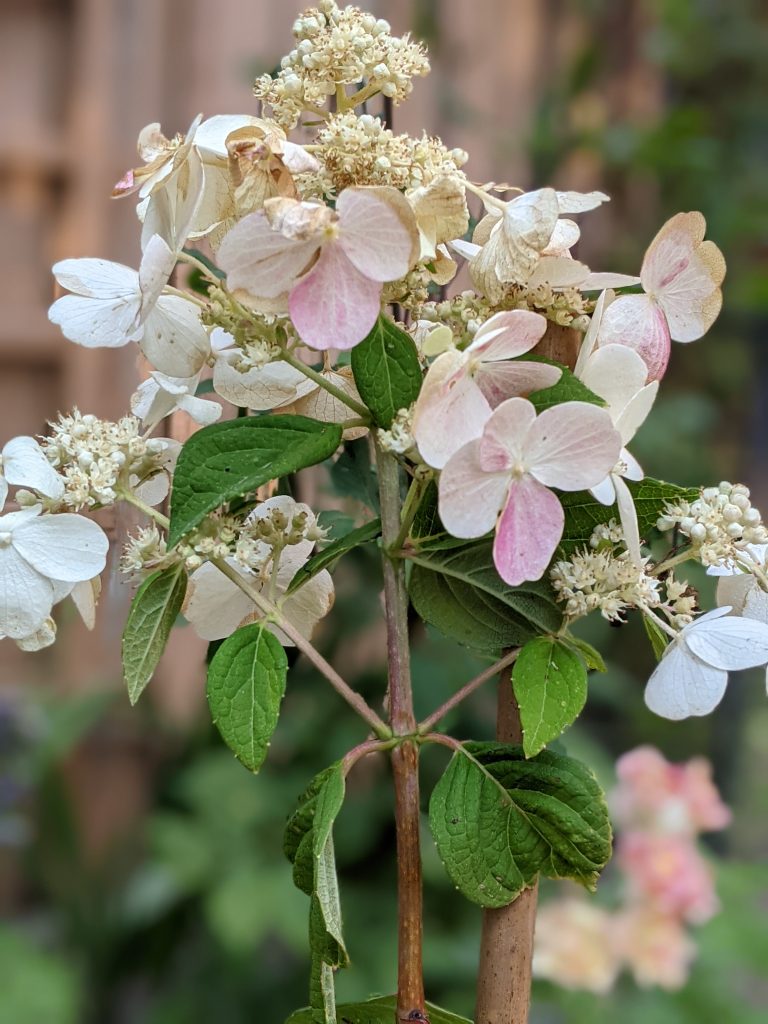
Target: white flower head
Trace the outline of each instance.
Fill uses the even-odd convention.
[[[86,347],[121,347],[135,340],[152,366],[171,376],[188,377],[198,372],[209,355],[210,348],[207,331],[200,322],[197,306],[181,296],[162,294],[177,260],[163,239],[156,234],[146,246],[138,272],[124,265],[99,259],[68,259],[54,264],[53,272],[59,284],[70,292],[57,300],[49,309],[49,319],[60,326],[67,339]]]
[[[71,584],[92,579],[101,573],[105,566],[108,547],[107,537],[98,525],[82,516],[69,513],[41,516],[42,506],[37,505],[0,516],[0,637],[26,638],[42,629],[55,603],[72,590]]]
[[[727,686],[728,672],[761,666],[768,663],[768,625],[751,619],[730,615],[731,608],[727,606],[714,609],[685,626],[674,641],[669,645],[645,688],[645,703],[655,714],[673,720],[709,714],[720,702]]]
[[[282,613],[304,636],[309,637],[318,621],[330,611],[334,598],[334,588],[330,574],[324,569],[287,598],[283,596],[295,574],[308,560],[314,547],[314,541],[308,538],[281,548],[274,553],[279,562],[274,572],[273,548],[266,541],[250,540],[241,558],[231,557],[227,559],[231,567],[240,574],[248,585],[280,603]],[[184,611],[185,615],[202,639],[215,640],[230,636],[241,626],[259,619],[261,614],[247,594],[210,562],[206,562],[191,575]],[[277,513],[285,523],[284,532],[288,534],[298,519],[305,538],[316,526],[316,519],[308,506],[296,502],[288,496],[276,496],[260,504],[249,517],[249,525],[254,526],[261,520],[270,520]],[[275,634],[284,646],[294,645],[277,626],[268,623],[267,627]]]

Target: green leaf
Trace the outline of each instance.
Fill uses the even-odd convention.
[[[584,658],[588,670],[605,673],[607,670],[604,660],[600,652],[594,647],[586,641],[569,633],[562,640],[576,651]]]
[[[175,565],[154,573],[143,582],[134,596],[122,637],[122,665],[130,702],[135,705],[152,676],[162,655],[172,628],[181,610],[186,590],[187,581],[183,566]]]
[[[356,385],[364,403],[368,406],[378,426],[389,429],[395,416],[400,409],[409,407],[417,398],[421,388],[423,374],[414,340],[382,313],[370,334],[351,351],[351,363]]]
[[[388,996],[374,999],[363,1003],[343,1004],[337,1008],[338,1020],[346,1024],[392,1024],[397,1006],[396,996]],[[473,1024],[468,1019],[461,1017],[428,1003],[427,1008],[431,1024]],[[286,1024],[315,1024],[311,1008],[295,1011],[286,1022]]]
[[[588,545],[591,534],[596,526],[614,520],[619,523],[619,513],[616,505],[606,506],[598,502],[586,491],[558,494],[566,515],[564,532],[560,545],[561,552],[570,553],[576,548]],[[638,482],[625,481],[633,497],[637,513],[640,536],[645,537],[653,531],[667,501],[694,501],[699,495],[698,489],[685,488],[669,483],[648,478]]]
[[[579,401],[604,407],[607,403],[583,384],[569,369],[562,367],[562,375],[558,382],[551,387],[531,393],[529,399],[539,413],[548,408],[570,401]]]
[[[418,615],[445,635],[479,652],[491,654],[508,647],[520,646],[538,635],[557,632],[562,622],[562,613],[556,604],[552,590],[546,582],[531,582],[513,588],[502,581],[493,563],[491,540],[480,540],[447,546],[424,547],[411,556],[414,563],[409,582],[409,595]]]
[[[381,534],[381,523],[378,518],[358,528],[351,531],[329,545],[311,558],[294,576],[287,590],[287,595],[292,593],[324,569],[330,566],[346,553],[358,546],[371,542]]]
[[[643,623],[655,657],[657,661],[660,661],[665,652],[669,642],[669,638],[657,624],[653,619],[646,615],[643,615]]]
[[[583,660],[566,645],[553,637],[537,637],[523,647],[513,667],[512,683],[519,708],[523,732],[523,746],[526,757],[532,757],[571,725],[583,708],[587,698],[587,675]]]
[[[322,423],[302,416],[273,415],[253,417],[245,417],[214,424],[198,431],[183,445],[176,468],[171,499],[171,520],[167,546],[172,547],[210,512],[226,502],[254,490],[271,480],[323,461],[332,455],[341,442],[341,427],[337,424]]]
[[[468,899],[484,907],[501,907],[511,902],[541,874],[553,878],[571,878],[591,888],[611,855],[611,828],[603,794],[592,773],[578,761],[547,750],[527,761],[521,747],[501,744],[466,743],[456,752],[433,792],[430,804],[430,824],[439,853],[451,880]]]
[[[318,792],[313,825],[313,853],[315,862],[314,877],[314,892],[319,904],[327,932],[338,945],[344,951],[341,911],[336,872],[332,832],[334,822],[343,804],[345,793],[345,780],[340,762],[333,769]]]
[[[275,636],[261,624],[255,623],[240,628],[219,647],[210,664],[208,672],[207,694],[213,720],[224,740],[242,764],[251,771],[257,772],[265,760],[271,737],[276,727],[286,684],[287,659],[282,646]]]

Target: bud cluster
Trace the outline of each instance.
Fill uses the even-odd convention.
[[[733,560],[738,552],[751,544],[764,544],[768,542],[768,531],[763,523],[761,512],[751,504],[749,490],[746,486],[723,481],[719,486],[704,488],[699,498],[692,502],[667,503],[657,525],[661,531],[668,531],[676,527],[682,535],[689,539],[696,558],[706,566],[719,565]]]
[[[281,350],[275,339],[278,324],[288,333],[293,333],[286,319],[270,314],[262,314],[250,309],[246,310],[229,292],[222,288],[212,287],[209,292],[210,305],[202,312],[201,320],[207,326],[218,327],[227,332],[233,344],[242,350],[242,357],[234,366],[243,373],[255,367],[261,367],[281,357]]]
[[[408,35],[396,37],[391,34],[389,23],[352,6],[341,8],[332,0],[321,0],[316,7],[307,9],[294,23],[292,31],[298,45],[281,61],[281,70],[274,79],[269,75],[261,76],[255,83],[255,95],[270,108],[276,120],[287,129],[295,127],[303,110],[321,110],[328,97],[336,93],[337,87],[365,82],[367,97],[380,93],[400,104],[412,91],[412,77],[427,75],[430,65],[424,47],[411,41]]]
[[[412,433],[414,405],[398,410],[388,430],[380,429],[377,432],[380,444],[384,450],[397,455],[405,455],[415,450],[416,443]]]

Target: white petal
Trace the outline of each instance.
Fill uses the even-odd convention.
[[[749,619],[729,615],[704,622],[701,618],[695,621],[683,631],[684,642],[697,657],[708,664],[724,670],[736,670],[754,667],[768,662],[768,625]]]
[[[157,189],[149,196],[144,216],[141,239],[142,246],[145,250],[154,235],[161,237],[173,253],[177,253],[183,246],[191,232],[203,197],[204,183],[203,165],[198,153],[193,149],[186,160],[166,179],[162,188]]]
[[[654,403],[659,387],[659,380],[654,380],[639,391],[628,403],[616,421],[616,427],[620,434],[624,445],[628,444],[632,439],[649,414]],[[611,346],[611,348],[618,348],[622,346]],[[634,480],[639,478],[629,477]]]
[[[215,115],[202,122],[197,129],[194,135],[194,146],[203,152],[204,157],[215,157],[226,160],[227,156],[226,141],[227,136],[233,132],[242,128],[260,124],[259,119],[251,115]]]
[[[414,411],[413,434],[422,458],[434,468],[442,468],[451,456],[469,441],[479,437],[491,413],[491,409],[478,387],[462,370],[466,361],[464,354],[451,350],[438,357],[428,371]]]
[[[107,536],[95,522],[80,515],[65,513],[43,516],[33,519],[16,528],[13,533],[13,545],[17,551],[33,568],[50,579],[72,582],[88,580],[100,574],[105,566],[109,543]]]
[[[221,416],[223,412],[222,406],[216,402],[191,395],[185,395],[178,399],[178,408],[189,415],[193,421],[202,426],[207,426],[217,421]]]
[[[567,402],[542,411],[531,428],[526,439],[525,462],[531,474],[543,484],[566,490],[579,490],[599,484],[617,462],[621,448],[620,438],[607,411],[596,406],[580,402]]]
[[[748,591],[744,605],[743,615],[748,618],[753,619],[759,622],[768,624],[768,594],[756,582],[755,585]]]
[[[281,610],[290,623],[305,637],[309,639],[318,621],[331,610],[334,600],[334,584],[329,573],[324,569],[282,603]],[[271,627],[285,647],[294,645],[277,627]]]
[[[610,201],[610,197],[604,193],[597,191],[586,193],[574,191],[558,191],[556,195],[560,214],[577,214],[590,211],[598,207],[602,204]]]
[[[639,285],[641,279],[637,276],[608,272],[595,272],[589,274],[580,284],[580,290],[585,291],[602,291],[606,289],[615,289]]]
[[[206,563],[191,575],[183,612],[200,637],[207,640],[217,640],[230,636],[256,609],[250,599],[226,576],[212,564]],[[259,586],[254,574],[245,572],[234,563],[229,563],[250,583]]]
[[[95,627],[97,602],[101,592],[101,581],[98,576],[90,580],[78,582],[72,587],[70,595],[87,629],[92,631]]]
[[[599,330],[605,307],[611,303],[615,297],[612,291],[603,291],[596,302],[589,326],[582,342],[574,370],[574,374],[581,379],[587,361],[597,347]]]
[[[572,220],[561,218],[557,222],[547,248],[544,250],[543,255],[568,255],[570,249],[578,242],[581,233],[578,224]]]
[[[527,287],[532,290],[543,285],[548,285],[556,289],[572,287],[578,287],[589,273],[589,268],[584,264],[569,257],[542,255],[526,283]]]
[[[613,480],[614,474],[610,473],[602,481],[590,489],[590,493],[594,496],[597,501],[606,506],[613,505],[616,501],[616,492]]]
[[[210,344],[207,331],[200,321],[198,306],[180,296],[162,295],[144,324],[144,330],[139,343],[143,352],[152,365],[162,372],[173,377],[191,377],[199,372],[209,356]]]
[[[149,240],[144,250],[138,274],[139,285],[142,296],[141,317],[143,323],[153,309],[169,279],[176,262],[176,256],[164,239],[158,235],[152,235]]]
[[[495,525],[499,513],[504,505],[511,479],[507,473],[487,473],[480,466],[480,440],[470,442],[453,455],[441,473],[439,483],[439,515],[446,529],[455,536],[465,538],[479,537],[489,532]]]
[[[617,474],[613,474],[613,480],[622,529],[629,553],[635,565],[640,566],[642,557],[640,543],[638,517],[632,496],[624,480]]]
[[[754,577],[747,573],[735,572],[732,574],[719,576],[716,591],[716,601],[719,606],[731,606],[737,615],[743,615],[747,598],[751,591],[756,585]],[[711,574],[709,568],[707,574]]]
[[[39,630],[51,612],[54,597],[52,584],[39,573],[10,545],[0,547],[0,634],[15,639],[25,638]]]
[[[65,295],[52,304],[48,312],[49,321],[60,326],[65,338],[86,347],[120,347],[137,338],[141,334],[140,319],[141,298],[136,277],[136,291],[128,297],[103,299],[90,298],[73,295]]]
[[[710,713],[721,701],[727,685],[727,672],[707,665],[691,654],[678,642],[673,642],[667,649],[661,661],[651,676],[645,691],[645,704],[655,713],[670,720],[681,720],[690,716],[701,716]]]
[[[62,260],[53,265],[52,271],[57,281],[63,288],[80,296],[103,299],[123,298],[134,293],[137,286],[137,274],[134,269],[119,263],[93,258]]]
[[[296,400],[298,387],[306,380],[301,372],[283,362],[270,363],[262,367],[254,367],[242,374],[234,365],[243,357],[239,349],[220,352],[214,365],[213,381],[215,392],[236,406],[261,411],[279,407]]]
[[[36,440],[32,437],[20,436],[9,441],[2,450],[2,473],[10,485],[27,487],[51,498],[60,498],[64,491],[64,480],[53,468]]]
[[[0,471],[0,513],[4,507],[8,493],[8,485],[4,475]]]
[[[606,401],[608,410],[615,424],[628,404],[645,385],[648,371],[644,361],[633,349],[620,345],[610,345],[594,351],[587,360],[580,374],[581,381],[591,390]]]

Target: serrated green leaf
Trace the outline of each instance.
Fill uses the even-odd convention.
[[[287,659],[282,646],[275,636],[261,624],[255,623],[240,628],[219,647],[210,664],[208,672],[207,695],[212,717],[223,739],[244,766],[255,773],[259,770],[266,756],[270,740],[278,721],[280,708],[285,691],[287,671]]]
[[[580,654],[583,658],[586,664],[588,670],[597,671],[604,674],[607,670],[603,657],[597,649],[586,641],[569,633],[562,639],[566,643]]]
[[[420,616],[447,636],[481,653],[492,654],[504,648],[520,646],[537,635],[557,632],[562,622],[562,613],[548,584],[542,581],[511,587],[502,581],[493,563],[491,540],[482,540],[421,548],[411,556],[414,563],[409,582],[409,593],[415,609]]]
[[[145,580],[135,594],[124,629],[121,646],[123,673],[127,687],[130,703],[135,705],[152,676],[166,646],[170,632],[179,615],[184,599],[187,581],[183,566],[175,565],[166,569],[157,571]]]
[[[656,660],[660,661],[665,652],[669,642],[669,638],[657,624],[648,615],[643,615],[643,622],[645,630],[650,642]]]
[[[358,528],[351,531],[329,545],[312,557],[294,576],[287,590],[287,595],[292,593],[311,579],[321,571],[332,565],[339,558],[354,548],[371,542],[381,534],[381,523],[378,518]]]
[[[526,757],[532,757],[563,732],[578,716],[585,704],[587,695],[587,676],[583,660],[566,645],[551,637],[538,637],[524,645],[512,669],[512,685],[519,708],[523,733],[523,746]]]
[[[591,534],[597,525],[608,523],[613,518],[617,523],[621,520],[616,505],[605,506],[595,500],[588,491],[558,494],[565,513],[565,526],[560,545],[560,552],[568,554],[578,547],[588,545]],[[633,497],[637,513],[640,536],[645,537],[653,531],[666,501],[694,501],[700,493],[697,489],[685,488],[649,477],[639,482],[625,481]]]
[[[343,1004],[337,1008],[338,1019],[346,1024],[392,1024],[397,1006],[396,996],[389,996],[374,999],[363,1003]],[[469,1020],[451,1013],[428,1002],[427,1009],[431,1024],[473,1024]],[[285,1024],[314,1024],[311,1008],[295,1011],[287,1020]]]
[[[554,878],[568,877],[592,888],[611,854],[611,829],[604,797],[592,773],[578,761],[547,750],[527,761],[521,747],[502,744],[467,743],[456,752],[432,794],[430,805],[430,824],[437,848],[451,880],[468,899],[484,907],[502,907],[516,898],[523,889],[533,884],[539,874]]]
[[[370,334],[351,351],[351,363],[356,385],[364,403],[368,406],[378,426],[389,429],[395,416],[400,409],[409,407],[417,398],[421,388],[423,375],[415,343],[411,337],[395,325],[389,318],[382,314]]]
[[[531,393],[529,399],[539,413],[550,407],[570,401],[579,401],[604,407],[607,403],[588,388],[566,367],[562,367],[562,374],[557,383],[550,387]]]
[[[198,431],[183,445],[176,467],[171,498],[171,520],[167,546],[172,547],[210,512],[226,502],[254,490],[271,480],[323,461],[332,455],[341,442],[341,427],[337,424],[322,423],[302,416],[287,415],[253,416],[213,424]]]

